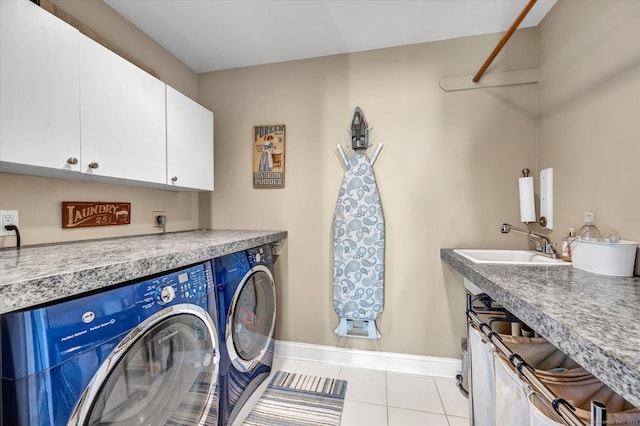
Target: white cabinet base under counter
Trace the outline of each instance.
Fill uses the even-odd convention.
[[[555,346],[636,407],[640,407],[640,326],[636,313],[640,311],[640,277],[621,278],[599,275],[569,267],[477,264],[450,249],[442,249],[440,253],[443,261],[493,299],[528,325]]]

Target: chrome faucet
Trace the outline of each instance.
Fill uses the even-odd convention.
[[[546,236],[532,232],[531,230],[521,229],[505,223],[501,227],[501,233],[506,234],[512,231],[523,234],[528,236],[529,241],[535,242],[536,246],[536,250],[555,259],[559,257],[558,253],[554,245]]]

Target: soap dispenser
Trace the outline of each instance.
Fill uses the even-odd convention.
[[[575,228],[569,228],[568,236],[563,238],[562,241],[561,257],[563,261],[571,262],[572,260],[571,248],[571,244],[575,238],[576,234],[575,232]]]
[[[579,229],[578,234],[578,238],[582,240],[589,241],[598,241],[601,237],[600,232],[597,227],[593,224],[594,218],[594,214],[591,212],[584,212],[584,225]]]

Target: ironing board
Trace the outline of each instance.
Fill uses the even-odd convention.
[[[340,322],[335,331],[340,336],[371,338],[380,338],[380,334],[375,324],[375,319],[382,313],[384,305],[384,219],[372,166],[366,154],[356,152],[348,159],[348,167],[342,182],[333,219],[334,269],[334,310],[340,317]]]

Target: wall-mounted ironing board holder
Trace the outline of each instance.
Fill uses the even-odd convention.
[[[343,148],[342,145],[337,145],[337,147],[344,165],[347,170],[350,168],[350,165]],[[370,163],[372,167],[375,163],[380,152],[383,147],[383,143],[379,143],[370,160]]]
[[[339,323],[335,331],[336,334],[343,337],[350,337],[370,339],[378,339],[382,337],[375,323],[375,320],[358,320],[345,318],[341,318]]]

